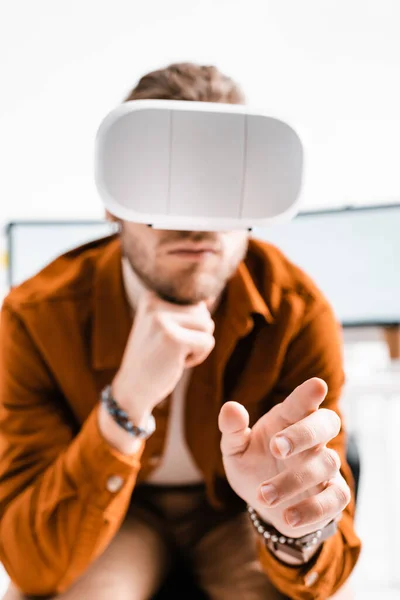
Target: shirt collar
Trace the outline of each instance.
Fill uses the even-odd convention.
[[[127,262],[123,259],[119,239],[114,239],[99,259],[95,268],[92,341],[92,364],[94,369],[116,369],[120,365],[132,325],[134,309],[141,285]],[[246,262],[242,261],[231,279],[227,283],[223,296],[215,314],[215,320],[237,337],[242,337],[251,331],[254,324],[253,315],[260,314],[269,325],[274,322],[273,316],[258,288]]]
[[[93,293],[92,357],[93,369],[117,369],[121,362],[132,324],[132,312],[124,288],[121,263],[122,259],[119,239],[115,239],[106,248],[96,264],[95,271]]]
[[[241,261],[234,275],[227,283],[224,305],[219,312],[221,321],[227,320],[225,330],[231,329],[231,334],[239,338],[249,334],[254,325],[253,315],[260,315],[266,323],[271,324],[274,322],[274,318],[266,302],[258,289],[251,272],[245,261]]]

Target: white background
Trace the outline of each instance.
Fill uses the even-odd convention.
[[[12,218],[49,217],[98,217],[102,212],[93,181],[93,138],[103,116],[123,99],[142,74],[175,61],[187,60],[216,65],[239,82],[246,92],[248,103],[286,117],[302,131],[307,153],[307,170],[304,199],[307,206],[386,202],[400,198],[399,144],[400,136],[400,35],[400,3],[396,0],[185,0],[111,1],[85,0],[2,0],[0,18],[0,222]]]

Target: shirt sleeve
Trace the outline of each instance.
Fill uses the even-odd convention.
[[[345,509],[336,534],[324,542],[321,549],[309,563],[300,567],[289,566],[282,563],[268,550],[260,537],[258,540],[261,563],[270,580],[277,589],[294,600],[324,600],[329,597],[342,586],[349,576],[357,561],[361,550],[361,543],[354,529],[355,504],[354,499],[354,481],[346,457],[347,440],[345,424],[340,411],[339,401],[344,381],[341,332],[331,308],[325,303],[309,310],[300,330],[289,345],[282,373],[272,398],[273,405],[281,402],[300,384],[312,377],[319,377],[328,384],[328,395],[321,406],[335,411],[342,418],[342,426],[338,436],[327,445],[338,452],[341,462],[341,473],[352,490],[352,500]]]
[[[98,425],[96,406],[77,435],[67,417],[57,385],[19,317],[7,306],[3,304],[0,328],[0,559],[13,582],[24,594],[41,596],[58,594],[66,590],[105,548],[116,533],[127,511],[140,466],[140,460],[144,447],[144,441],[135,455],[126,456],[110,446],[101,435]],[[106,485],[110,477],[120,482],[121,486]]]

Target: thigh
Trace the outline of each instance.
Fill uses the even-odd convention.
[[[75,582],[68,591],[57,596],[57,600],[147,600],[152,597],[160,586],[167,573],[170,566],[170,551],[164,539],[148,522],[133,515],[128,515],[120,529],[103,554],[94,561],[80,579]],[[3,600],[28,600],[28,597],[22,595],[11,585]]]
[[[212,600],[285,600],[287,596],[284,596],[273,587],[262,569],[257,555],[256,542],[253,529],[249,521],[247,513],[240,515],[221,524],[206,534],[196,545],[192,550],[193,567],[199,584]]]

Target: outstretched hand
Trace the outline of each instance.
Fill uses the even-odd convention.
[[[313,378],[300,385],[291,395],[260,418],[253,428],[249,429],[249,415],[243,406],[235,402],[228,402],[222,407],[219,417],[219,427],[222,434],[221,447],[226,475],[233,490],[247,503],[253,507],[266,522],[270,523],[284,535],[291,537],[300,537],[324,526],[341,513],[350,500],[350,489],[340,473],[340,459],[335,451],[326,447],[327,443],[339,433],[342,422],[335,411],[319,408],[327,393],[327,385],[322,379]]]

